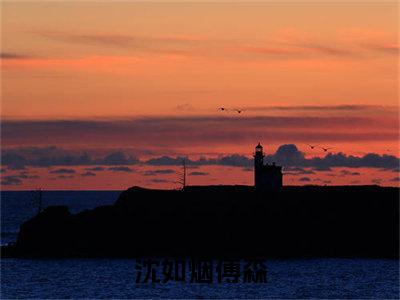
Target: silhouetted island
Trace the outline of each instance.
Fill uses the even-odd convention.
[[[276,191],[261,191],[249,186],[189,186],[182,190],[158,190],[133,187],[121,193],[115,204],[111,206],[103,206],[72,215],[65,206],[49,207],[22,225],[16,243],[2,248],[2,257],[130,257],[159,256],[180,257],[197,256],[217,258],[237,257],[241,258],[258,257],[289,258],[312,257],[346,257],[399,258],[399,188],[372,186],[325,186],[283,187]]]

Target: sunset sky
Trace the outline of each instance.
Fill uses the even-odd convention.
[[[197,3],[77,1],[25,2],[6,1],[1,3],[1,102],[2,190],[22,190],[40,187],[47,189],[124,189],[133,185],[161,188],[177,188],[182,157],[188,157],[188,184],[253,184],[251,154],[259,140],[264,146],[268,161],[275,161],[285,167],[284,185],[320,184],[373,184],[399,186],[399,147],[398,84],[399,78],[398,3],[394,1],[323,3],[319,1],[268,2],[250,3],[239,2]],[[219,111],[218,107],[226,107],[229,111]],[[308,144],[319,146],[311,150]],[[321,147],[332,148],[325,152]]]

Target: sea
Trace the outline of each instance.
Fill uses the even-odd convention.
[[[89,298],[104,299],[115,298],[119,299],[144,298],[205,299],[211,298],[238,299],[300,299],[309,298],[338,299],[399,299],[399,261],[383,259],[329,259],[266,260],[267,279],[265,283],[195,283],[170,281],[166,283],[136,283],[137,272],[134,259],[1,259],[1,299],[48,299]],[[1,191],[1,245],[15,241],[21,224],[35,215],[37,208],[32,201],[33,197],[32,192],[18,191]],[[121,191],[43,191],[43,206],[66,205],[74,213],[99,206],[114,204]]]

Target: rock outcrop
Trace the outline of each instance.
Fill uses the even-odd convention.
[[[241,258],[252,257],[361,257],[398,258],[399,248],[399,189],[373,186],[355,187],[286,187],[278,193],[260,193],[248,186],[210,186],[206,187],[188,187],[184,191],[170,190],[153,190],[134,187],[123,192],[113,206],[102,206],[73,215],[64,206],[50,207],[22,225],[16,243],[2,248],[2,257],[128,257],[151,256],[184,256],[237,257]]]

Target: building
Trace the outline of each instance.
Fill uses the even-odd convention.
[[[254,160],[254,172],[255,186],[256,190],[267,191],[276,191],[282,189],[282,180],[283,176],[282,171],[282,167],[274,164],[276,163],[268,164],[264,164],[264,157],[263,148],[260,143],[255,147]]]

